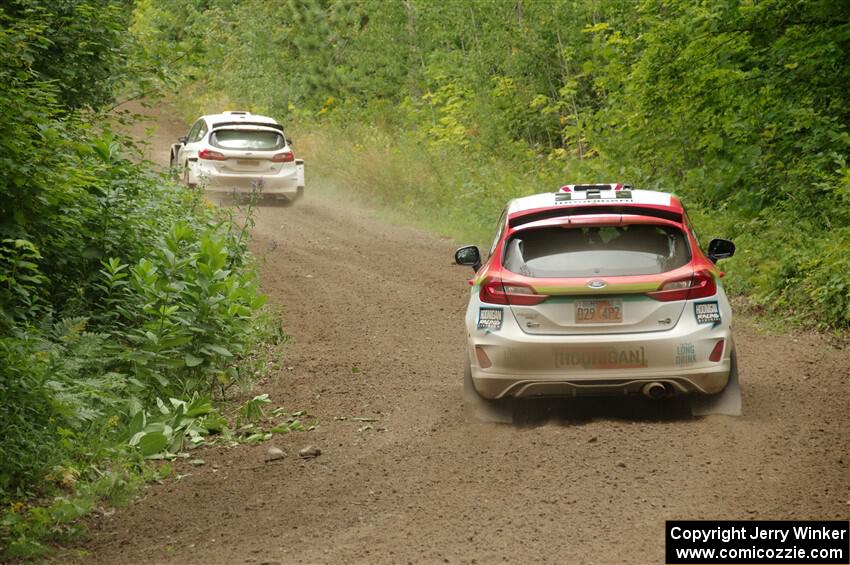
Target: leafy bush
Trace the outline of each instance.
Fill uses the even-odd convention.
[[[208,207],[197,193],[189,192],[150,170],[130,141],[112,133],[98,107],[113,96],[114,77],[120,74],[129,5],[98,0],[69,2],[13,2],[0,8],[0,116],[8,132],[0,138],[0,430],[0,556],[27,557],[44,550],[40,538],[73,533],[73,521],[94,506],[98,496],[122,497],[145,471],[141,458],[166,439],[165,449],[178,450],[203,432],[223,428],[209,403],[238,382],[247,382],[241,366],[260,342],[276,337],[262,308],[255,267],[246,245],[250,217],[239,227],[232,216]]]
[[[210,211],[199,212],[189,203],[184,210],[184,219],[177,221],[160,241],[149,241],[147,253],[139,254],[131,267],[116,258],[104,260],[97,277],[67,304],[66,312],[45,300],[44,317],[59,320],[46,326],[42,320],[26,320],[13,325],[13,336],[0,339],[0,390],[4,405],[0,420],[7,434],[0,446],[0,495],[19,497],[38,485],[46,470],[70,460],[94,460],[99,445],[90,453],[93,443],[108,445],[127,422],[134,407],[149,405],[162,396],[189,397],[194,391],[220,395],[239,378],[237,362],[264,335],[256,314],[264,302],[244,246],[228,247],[238,237]],[[178,189],[169,189],[174,199],[185,199]],[[150,197],[163,197],[163,191],[151,190]],[[72,317],[81,312],[89,317]]]
[[[125,37],[133,2],[126,0],[80,0],[57,2],[41,0],[12,0],[4,3],[0,17],[4,24],[10,24],[9,31],[13,38],[17,33],[20,41],[4,54],[13,53],[18,56],[17,60],[13,59],[39,80],[54,85],[51,93],[59,104],[67,108],[98,107],[111,101],[114,87],[122,78],[122,66],[127,54]]]
[[[126,370],[141,387],[139,392],[150,398],[171,394],[183,397],[199,389],[211,394],[217,385],[222,391],[235,380],[228,366],[235,357],[246,353],[255,333],[255,313],[266,301],[258,292],[256,272],[232,265],[246,250],[233,255],[226,246],[227,239],[208,229],[199,233],[186,222],[178,222],[173,226],[159,246],[128,269],[115,258],[103,262],[102,279],[97,285],[102,293],[99,314],[115,328],[123,328],[116,337],[133,353],[127,357]]]
[[[128,445],[137,447],[142,456],[150,458],[155,456],[166,457],[182,452],[187,439],[194,444],[199,444],[212,430],[203,424],[208,417],[210,422],[219,423],[209,399],[193,395],[189,401],[173,398],[169,398],[170,406],[161,400],[157,399],[158,414],[152,415],[141,409],[134,414],[127,429]]]

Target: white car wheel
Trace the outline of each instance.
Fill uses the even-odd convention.
[[[190,180],[190,174],[188,164],[187,166],[184,170],[184,184],[189,188],[195,188],[197,187],[197,183],[191,183]]]
[[[737,356],[736,352],[733,348],[731,355],[731,366],[729,380],[726,387],[719,393],[715,395],[693,398],[691,405],[691,411],[694,416],[717,415],[742,416],[742,399],[740,386],[738,377]]]
[[[482,397],[475,388],[472,378],[471,369],[471,364],[467,355],[464,353],[464,391],[463,396],[466,409],[469,416],[480,421],[496,423],[513,423],[513,408],[511,399],[490,399]]]

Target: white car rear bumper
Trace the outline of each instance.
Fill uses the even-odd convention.
[[[294,167],[286,167],[277,172],[270,174],[223,173],[203,164],[198,166],[196,175],[197,181],[206,191],[216,193],[229,194],[236,193],[240,194],[247,193],[257,190],[266,196],[283,198],[293,200],[302,194],[304,185],[303,160]]]

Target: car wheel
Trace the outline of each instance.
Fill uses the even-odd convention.
[[[490,399],[481,396],[475,388],[471,372],[471,364],[468,356],[464,353],[464,391],[463,396],[467,414],[471,417],[480,421],[498,423],[513,423],[513,408],[511,399]]]
[[[169,169],[170,173],[174,180],[179,180],[179,176],[178,165],[175,154],[172,152],[170,155]]]
[[[191,183],[190,180],[189,170],[188,165],[184,170],[184,183],[188,188],[193,189],[197,187],[197,183]]]
[[[691,411],[694,416],[715,415],[742,416],[742,398],[738,375],[737,357],[736,350],[733,349],[731,356],[731,363],[729,380],[725,388],[719,393],[714,395],[694,398],[691,403]]]

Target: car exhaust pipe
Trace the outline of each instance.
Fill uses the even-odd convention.
[[[657,382],[646,383],[642,388],[641,391],[646,397],[651,399],[656,400],[664,398],[669,394],[667,389],[664,384]]]

